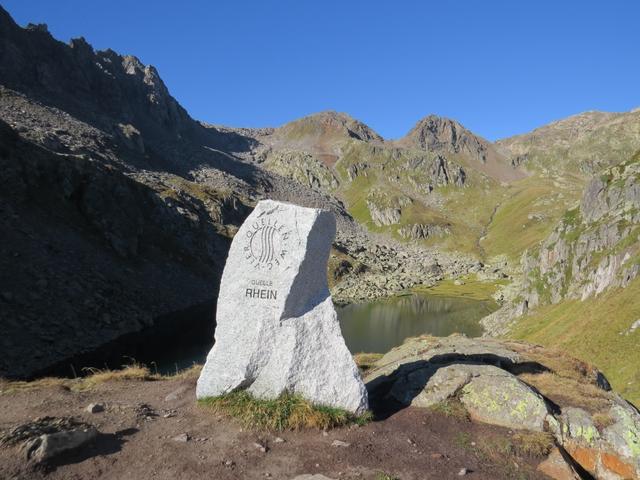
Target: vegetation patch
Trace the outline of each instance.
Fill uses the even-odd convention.
[[[550,347],[556,347],[586,362],[592,363],[601,369],[615,390],[631,402],[640,405],[640,355],[638,355],[638,343],[640,339],[640,329],[630,332],[629,327],[640,318],[640,277],[634,280],[625,288],[614,288],[584,301],[566,300],[557,304],[540,307],[533,313],[521,319],[510,334],[511,337]]]
[[[498,290],[499,286],[508,284],[508,280],[484,281],[477,280],[472,276],[463,278],[460,285],[456,285],[455,280],[450,279],[439,282],[431,286],[417,286],[412,289],[416,292],[449,297],[461,297],[478,300],[493,302],[493,306],[497,308],[493,296]]]
[[[447,417],[456,419],[462,421],[469,421],[470,419],[469,415],[466,408],[464,406],[458,399],[449,399],[435,404],[428,408],[432,411],[441,414]]]
[[[365,353],[361,352],[354,355],[354,360],[359,369],[363,372],[365,372],[372,368],[376,362],[382,358],[385,355],[381,353]]]
[[[163,375],[151,372],[145,365],[135,362],[118,370],[85,368],[86,376],[76,378],[46,377],[30,381],[14,381],[0,378],[0,395],[24,391],[51,388],[55,387],[67,389],[76,392],[90,390],[101,384],[117,381],[156,381],[172,379],[183,379],[198,378],[202,365],[196,365],[171,375]]]
[[[314,405],[297,394],[285,393],[273,400],[257,399],[243,389],[220,396],[204,398],[199,400],[199,404],[220,413],[226,414],[238,419],[245,427],[254,429],[279,431],[286,430],[298,430],[308,428],[323,430],[353,424],[363,425],[367,423],[373,418],[369,412],[358,417],[344,410],[326,406]]]

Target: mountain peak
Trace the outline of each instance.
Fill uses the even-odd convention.
[[[378,141],[382,142],[383,138],[367,125],[360,121],[355,119],[348,114],[331,110],[314,113],[286,124],[279,129],[283,134],[289,138],[301,138],[313,136],[318,136],[336,138],[344,137],[347,138],[354,138],[365,142],[372,141]]]
[[[490,142],[472,132],[456,121],[448,118],[430,114],[418,121],[408,134],[397,142],[401,146],[437,153],[446,153],[459,155],[469,167],[482,172],[500,181],[508,181],[523,177],[524,173],[514,169],[505,155]]]

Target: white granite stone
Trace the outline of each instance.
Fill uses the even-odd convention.
[[[215,342],[197,384],[197,398],[216,396],[239,389],[246,389],[258,398],[274,398],[286,391],[299,394],[315,404],[335,407],[359,414],[368,408],[367,393],[353,358],[345,345],[327,284],[327,262],[335,230],[335,219],[330,212],[268,200],[260,202],[238,231],[232,243],[222,278],[217,306]]]

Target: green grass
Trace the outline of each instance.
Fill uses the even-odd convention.
[[[462,403],[457,399],[449,399],[442,402],[437,403],[431,406],[430,409],[432,411],[443,415],[450,418],[454,418],[461,421],[469,421],[469,415],[466,409]]]
[[[538,177],[531,177],[514,183],[509,188],[508,197],[501,201],[487,230],[487,234],[482,243],[488,257],[503,254],[514,260],[518,260],[523,251],[534,246],[547,237],[565,212],[566,207],[578,198],[582,184],[576,181],[568,181],[561,184],[556,184],[553,179]],[[563,198],[558,198],[561,193]]]
[[[439,282],[435,285],[431,286],[417,286],[412,289],[419,293],[423,293],[448,297],[462,297],[477,300],[495,302],[493,295],[497,292],[499,285],[506,285],[509,280],[485,281],[479,281],[472,277],[462,278],[464,285],[455,285],[454,280],[449,279]]]
[[[231,416],[238,419],[245,427],[254,429],[279,431],[286,430],[297,430],[305,428],[314,428],[323,430],[353,424],[363,425],[372,419],[370,412],[358,417],[344,410],[325,406],[314,405],[298,395],[286,393],[273,400],[257,399],[245,391],[240,390],[217,397],[210,397],[198,400],[200,405]]]
[[[624,288],[611,289],[597,296],[583,301],[567,300],[555,305],[547,305],[539,308],[533,313],[521,319],[509,336],[530,342],[558,348],[582,360],[593,364],[603,371],[615,390],[636,405],[640,405],[640,356],[637,351],[640,340],[640,329],[628,335],[624,334],[632,323],[640,318],[640,277]]]

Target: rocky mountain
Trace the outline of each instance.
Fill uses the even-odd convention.
[[[257,199],[267,196],[330,209],[335,213],[342,231],[357,239],[360,230],[336,199],[304,187],[245,161],[234,153],[249,149],[253,140],[231,130],[218,130],[198,123],[171,97],[154,68],[142,65],[135,57],[119,55],[112,51],[95,52],[82,38],[65,44],[54,39],[43,26],[18,27],[0,7],[0,223],[2,230],[0,293],[3,357],[0,361],[0,375],[29,376],[134,332],[154,327],[168,316],[183,324],[184,332],[197,323],[211,323],[212,303],[231,238]],[[181,315],[182,310],[210,304],[199,317]]]
[[[157,330],[160,323],[180,324],[185,332],[209,326],[220,273],[231,238],[258,199],[269,198],[329,209],[337,216],[338,233],[332,265],[339,269],[332,278],[343,283],[338,298],[370,298],[441,278],[444,271],[461,273],[476,263],[473,259],[410,248],[392,239],[372,236],[350,216],[341,199],[331,194],[331,187],[343,179],[322,155],[337,151],[341,139],[371,148],[383,140],[366,126],[344,115],[326,113],[276,129],[239,129],[217,127],[194,121],[168,92],[156,70],[131,56],[123,56],[111,51],[95,51],[82,38],[66,44],[55,40],[43,25],[17,26],[8,13],[0,8],[0,224],[2,228],[0,295],[3,357],[0,361],[0,376],[26,376],[42,373],[57,365],[67,368],[71,359],[139,331]],[[320,126],[322,134],[292,140]],[[318,174],[309,175],[305,159],[317,167]],[[290,165],[295,165],[299,176],[291,175]],[[403,263],[402,271],[388,266]],[[398,278],[389,282],[390,270]],[[304,178],[320,178],[307,183]]]
[[[524,271],[526,296],[524,301],[532,307],[542,303],[557,303],[566,298],[575,298],[583,300],[616,286],[626,287],[640,272],[640,244],[638,240],[640,232],[640,154],[630,160],[608,169],[592,179],[587,186],[579,206],[567,212],[558,226],[536,251],[524,257]]]
[[[528,169],[559,173],[580,174],[590,176],[602,169],[624,162],[640,149],[640,110],[636,109],[629,112],[618,113],[591,111],[569,117],[536,129],[531,132],[498,141],[497,145],[510,153],[512,161],[515,165],[522,165]]]
[[[397,142],[400,145],[425,151],[456,155],[464,165],[481,172],[491,178],[501,181],[510,181],[523,178],[527,175],[522,170],[514,169],[508,158],[508,152],[504,152],[501,148],[474,134],[457,122],[453,120],[433,115],[429,115],[418,122],[406,136]]]
[[[369,127],[345,114],[330,111],[311,115],[278,128],[254,131],[242,130],[254,141],[248,159],[261,167],[319,191],[328,193],[340,199],[353,217],[371,231],[390,234],[399,241],[419,241],[442,246],[446,244],[448,236],[467,232],[466,218],[454,218],[449,213],[448,198],[461,188],[486,189],[504,182],[524,178],[526,173],[515,168],[501,150],[463,127],[457,122],[431,115],[420,121],[405,138],[395,141],[385,140]]]

